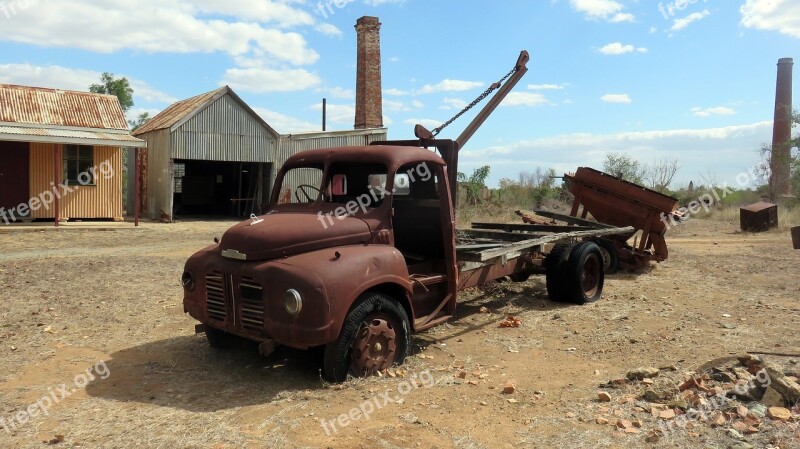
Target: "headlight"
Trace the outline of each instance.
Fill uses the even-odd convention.
[[[184,288],[188,291],[193,291],[195,286],[195,285],[192,274],[188,271],[183,273],[182,277],[181,282]]]
[[[296,316],[301,312],[302,308],[302,298],[299,292],[293,289],[286,290],[284,297],[284,306],[286,311],[289,315]]]

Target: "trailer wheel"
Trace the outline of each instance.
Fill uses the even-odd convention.
[[[349,374],[355,377],[367,376],[402,363],[408,354],[411,344],[411,334],[408,316],[403,307],[386,294],[368,292],[364,295],[358,305],[348,313],[338,339],[326,346],[324,360],[324,374],[328,380],[336,382],[344,381]]]
[[[546,257],[544,263],[546,270],[546,286],[549,299],[555,301],[564,301],[564,292],[566,283],[565,272],[565,266],[569,256],[571,247],[566,244],[556,244]]]
[[[600,249],[596,243],[587,241],[576,245],[572,250],[566,265],[566,272],[565,297],[567,301],[577,304],[584,304],[594,302],[600,299],[604,283],[603,256]]]
[[[616,246],[613,241],[606,239],[598,239],[593,241],[598,245],[601,252],[605,274],[613,274],[617,272],[619,268],[619,254]]]
[[[233,339],[232,335],[228,333],[218,329],[210,327],[206,327],[205,334],[210,347],[219,349],[223,349],[228,348],[231,344]]]

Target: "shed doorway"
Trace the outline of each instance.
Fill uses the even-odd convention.
[[[270,163],[234,162],[227,162],[196,160],[174,160],[173,165],[173,217],[178,219],[182,217],[206,217],[245,218],[253,214],[260,215],[269,197]]]
[[[7,211],[4,215],[6,220],[15,221],[19,218],[26,218],[19,216],[18,206],[29,203],[29,187],[30,167],[29,144],[25,142],[0,141],[0,207]]]

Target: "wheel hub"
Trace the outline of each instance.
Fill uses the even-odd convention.
[[[600,262],[595,255],[591,255],[586,260],[581,275],[581,285],[584,292],[587,296],[591,297],[595,295],[599,286],[600,272],[601,267]]]
[[[367,375],[390,368],[395,363],[397,350],[396,337],[396,332],[389,318],[381,314],[364,321],[354,343],[351,361],[351,371],[356,374]]]

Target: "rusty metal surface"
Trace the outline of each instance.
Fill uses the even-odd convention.
[[[794,249],[800,249],[800,226],[799,226],[792,228],[791,232],[792,236],[793,245]]]
[[[73,91],[3,84],[0,84],[0,122],[39,125],[61,126],[113,130],[128,130],[128,125],[118,100],[115,96]]]
[[[194,112],[210,101],[214,98],[223,95],[227,86],[174,103],[151,119],[145,124],[134,131],[134,135],[139,136],[160,129],[170,128],[181,120]]]
[[[577,217],[582,205],[582,219],[590,214],[599,222],[615,226],[631,226],[637,231],[642,231],[642,237],[633,252],[620,251],[621,260],[635,266],[643,266],[651,260],[662,261],[668,259],[668,251],[664,236],[668,228],[668,215],[678,208],[679,203],[677,199],[593,169],[581,166],[574,175],[566,175],[570,191],[575,197],[571,214]],[[621,250],[625,241],[632,237],[634,232],[617,237],[618,246]]]
[[[130,147],[141,148],[146,146],[145,142],[132,136],[126,131],[119,132],[68,129],[61,128],[39,127],[0,125],[0,139],[12,141],[52,143],[76,144],[81,145]]]
[[[745,206],[740,208],[740,226],[742,231],[747,232],[765,232],[778,226],[778,206],[774,204],[765,202],[760,202]]]

